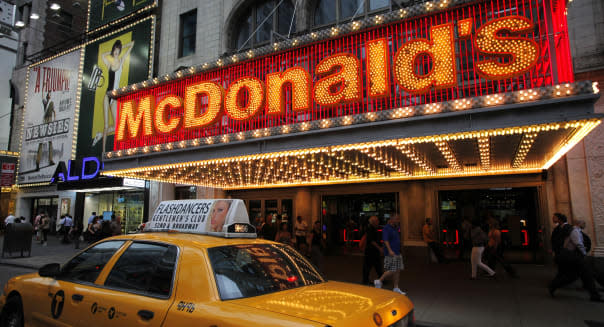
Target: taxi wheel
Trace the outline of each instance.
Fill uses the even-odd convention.
[[[7,300],[4,310],[3,314],[0,321],[0,326],[13,327],[24,327],[24,322],[23,313],[21,300],[19,296],[14,296]]]

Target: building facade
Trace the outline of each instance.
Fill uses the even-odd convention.
[[[138,1],[134,4],[122,4],[81,1],[18,1],[19,41],[19,59],[12,78],[18,91],[14,111],[11,147],[18,150],[20,159],[17,168],[18,192],[14,204],[16,214],[32,220],[38,214],[45,213],[50,216],[52,225],[63,213],[75,217],[77,222],[86,226],[88,218],[93,212],[107,220],[114,213],[121,218],[124,232],[136,230],[145,213],[145,183],[101,176],[101,144],[105,144],[111,119],[115,119],[111,105],[103,97],[107,90],[150,77],[149,60],[154,19],[150,11],[155,7],[154,1]],[[141,71],[142,77],[130,74],[128,69]],[[132,65],[124,55],[134,52]],[[119,50],[118,62],[114,59],[112,50]],[[109,66],[118,65],[114,72]]]
[[[602,196],[604,181],[601,176],[603,171],[602,160],[604,154],[602,144],[604,130],[598,127],[582,142],[566,156],[566,169],[569,175],[569,188],[572,217],[585,219],[593,222],[592,234],[597,240],[596,255],[600,256],[604,255],[603,251],[604,239],[604,202]],[[578,81],[586,79],[597,81],[602,85],[604,78],[604,4],[600,1],[572,1],[568,7],[568,17],[575,77]],[[595,111],[599,113],[604,112],[604,103],[601,98],[595,105]]]
[[[146,180],[141,221],[162,201],[178,198],[241,198],[246,200],[251,218],[278,215],[290,221],[299,215],[309,222],[321,221],[331,248],[354,246],[368,217],[376,214],[382,221],[393,213],[401,214],[404,245],[423,246],[421,228],[425,217],[431,217],[440,228],[439,238],[448,248],[458,249],[463,237],[462,220],[497,220],[503,227],[507,246],[520,262],[543,262],[552,226],[550,218],[555,211],[587,222],[587,232],[594,240],[599,255],[604,244],[604,202],[600,200],[601,176],[600,115],[603,110],[597,86],[587,81],[599,81],[602,74],[602,4],[597,1],[486,1],[323,1],[319,0],[277,1],[161,1],[151,12],[160,18],[150,48],[155,48],[144,76],[117,83],[110,98],[121,106],[129,100],[138,111],[142,96],[152,94],[156,105],[167,96],[175,109],[189,84],[205,80],[219,83],[226,95],[238,78],[255,77],[268,92],[266,75],[301,66],[309,75],[310,106],[296,103],[296,92],[286,87],[282,116],[259,113],[241,120],[228,115],[213,118],[214,127],[181,131],[167,123],[159,127],[172,131],[158,136],[115,140],[119,122],[100,116],[102,120],[115,122],[114,126],[93,121],[79,127],[73,161],[103,153],[105,175]],[[512,77],[485,78],[475,64],[492,60],[501,68],[514,59],[504,56],[490,57],[475,35],[487,36],[483,26],[508,19],[513,36],[536,43],[540,59]],[[316,83],[345,67],[336,65],[321,73],[318,63],[340,53],[352,53],[360,65],[358,94],[331,104],[317,102]],[[406,71],[388,70],[368,59],[366,43],[374,40],[372,53],[394,67],[403,67],[399,49],[417,38],[422,40]],[[38,195],[44,195],[48,186],[23,187],[17,212],[30,213]],[[404,83],[422,83],[435,72],[454,69],[455,82],[432,81],[419,93]],[[236,92],[230,105],[244,112],[251,104],[249,84],[241,94]],[[454,44],[449,53],[457,60],[447,67],[446,36],[432,27],[450,28]],[[322,96],[330,97],[351,85],[346,81],[328,85]],[[88,70],[85,58],[81,89],[93,84],[94,62]],[[199,115],[211,109],[203,94],[199,103]],[[102,26],[102,19],[88,22],[88,34]],[[162,118],[186,117],[177,108]],[[53,186],[49,192],[51,199],[62,199]],[[267,96],[260,112],[276,100]],[[13,79],[25,86],[23,73]],[[132,124],[123,131],[135,134]],[[438,51],[429,47],[440,40]],[[143,134],[146,122],[137,127]]]
[[[171,92],[185,97],[178,89],[194,80],[219,80],[227,93],[236,78],[227,79],[224,73],[243,77],[248,73],[263,80],[266,74],[277,71],[275,60],[281,60],[281,71],[296,66],[295,60],[312,75],[322,52],[352,51],[363,63],[363,74],[368,74],[363,42],[385,34],[392,51],[389,58],[395,60],[394,52],[401,44],[400,35],[405,35],[405,41],[420,38],[431,40],[429,27],[443,22],[456,24],[455,38],[460,36],[460,21],[471,16],[476,24],[471,33],[490,20],[512,13],[532,19],[539,29],[554,29],[556,37],[543,35],[538,49],[548,48],[552,74],[540,78],[538,70],[532,73],[533,80],[491,84],[472,77],[459,76],[460,87],[467,91],[470,85],[481,85],[484,90],[448,97],[433,88],[428,92],[433,99],[407,97],[402,102],[364,102],[355,109],[344,106],[330,111],[315,103],[312,109],[320,113],[285,118],[285,122],[253,117],[251,127],[229,124],[226,117],[218,118],[218,126],[228,126],[220,131],[163,138],[139,138],[105,154],[106,174],[152,179],[151,210],[161,201],[178,197],[178,188],[190,184],[197,185],[196,197],[232,197],[246,199],[251,217],[278,214],[322,221],[331,245],[336,246],[358,240],[364,223],[371,214],[383,219],[393,212],[403,217],[402,228],[405,245],[422,245],[421,228],[425,217],[432,217],[441,228],[440,241],[453,248],[459,245],[463,219],[496,219],[503,226],[507,244],[528,261],[542,261],[552,227],[550,218],[554,212],[561,212],[574,219],[586,219],[589,233],[601,245],[602,232],[596,207],[601,204],[591,190],[599,174],[589,166],[589,146],[577,140],[577,130],[563,137],[523,132],[512,138],[500,137],[498,129],[527,127],[527,132],[544,124],[576,121],[578,112],[588,113],[585,121],[600,120],[593,104],[598,89],[592,89],[583,101],[578,98],[563,103],[544,97],[526,104],[534,87],[568,88],[568,82],[590,79],[578,72],[576,49],[589,49],[578,44],[598,41],[596,27],[593,38],[580,40],[573,33],[574,2],[567,7],[565,1],[525,2],[517,6],[506,1],[411,2],[366,1],[360,3],[342,0],[274,2],[234,1],[212,2],[187,1],[162,3],[156,78],[119,91],[114,95],[121,104],[131,101],[135,107],[143,95],[156,94],[156,103]],[[475,101],[476,96],[493,97],[515,91],[515,99],[483,106],[480,110],[438,113],[437,105],[463,106],[464,100]],[[407,120],[394,121],[372,116],[371,112],[398,109],[397,118],[412,116]],[[364,166],[365,171],[354,178],[338,176],[351,161],[354,167]],[[415,72],[421,77],[432,72],[430,60],[423,57]],[[457,43],[454,50],[459,58],[471,51],[466,43]],[[402,74],[397,83],[391,80],[392,93],[400,94]],[[286,94],[286,111],[293,110],[294,95]],[[566,39],[566,14],[569,18],[572,41]],[[379,29],[383,25],[396,26],[391,34]],[[362,122],[345,126],[347,116]],[[237,178],[242,174],[256,175],[258,179]],[[474,74],[460,63],[456,70]],[[204,169],[212,169],[215,174],[204,175]],[[362,89],[367,92],[369,82],[365,79]],[[288,158],[274,161],[270,155]],[[571,139],[577,141],[579,146],[567,142]],[[164,173],[154,173],[159,166]],[[241,160],[246,165],[232,164]],[[288,178],[276,178],[280,173]]]

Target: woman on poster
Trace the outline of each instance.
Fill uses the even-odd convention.
[[[106,94],[105,94],[103,102],[104,116],[103,145],[103,151],[106,151],[106,140],[108,135],[114,131],[117,117],[117,102],[109,97],[109,92],[119,88],[123,65],[126,58],[128,58],[133,48],[134,40],[122,46],[122,43],[119,39],[114,42],[110,52],[106,52],[100,55],[104,64],[107,68],[108,73]],[[109,127],[109,113],[111,110],[111,117],[113,121],[113,125]]]

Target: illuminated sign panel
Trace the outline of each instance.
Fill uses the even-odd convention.
[[[119,110],[114,149],[118,150],[263,129],[285,125],[453,100],[536,88],[572,81],[566,26],[561,7],[551,8],[552,0],[537,4],[533,1],[520,1],[509,4],[493,1],[483,1],[427,16],[402,21],[322,41],[192,75],[141,90],[118,98]],[[548,31],[554,31],[558,42],[554,42]],[[337,28],[332,28],[332,35],[337,35]],[[550,25],[549,15],[555,23]]]
[[[96,157],[88,157],[80,160],[70,160],[66,162],[62,161],[58,163],[57,167],[50,181],[51,184],[59,182],[67,182],[91,180],[97,178],[103,166],[99,159]]]

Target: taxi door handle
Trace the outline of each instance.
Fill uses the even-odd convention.
[[[146,310],[140,310],[139,312],[138,310],[138,315],[144,320],[151,320],[154,316],[154,312]]]
[[[74,294],[73,296],[72,294],[72,299],[77,302],[82,301],[83,299],[83,295],[78,294]]]

